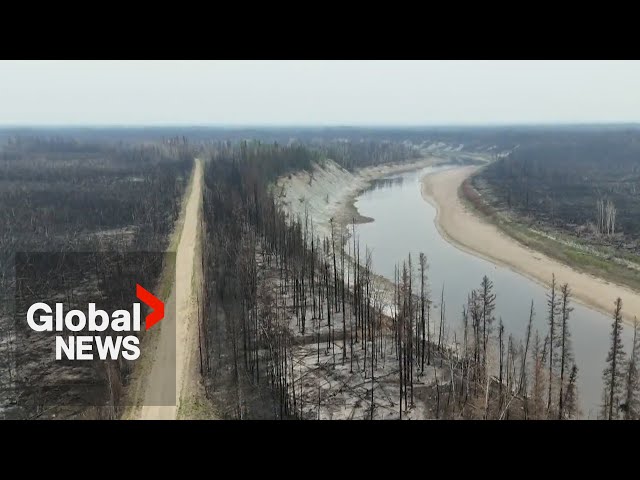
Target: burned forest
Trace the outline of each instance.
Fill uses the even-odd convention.
[[[522,306],[529,318],[525,336],[518,337],[508,331],[494,312],[500,297],[489,277],[480,278],[464,305],[446,305],[443,285],[430,276],[428,248],[416,258],[409,255],[397,266],[393,283],[372,272],[372,252],[359,242],[355,225],[330,223],[330,229],[318,228],[310,214],[291,216],[280,207],[274,181],[327,161],[326,150],[257,142],[243,142],[238,145],[220,145],[212,150],[206,163],[203,220],[205,229],[203,258],[204,296],[199,313],[199,366],[207,395],[218,407],[223,419],[569,419],[580,417],[578,380],[580,370],[574,359],[569,321],[573,310],[571,287],[551,279],[546,311],[537,311],[525,301]],[[546,319],[542,331],[533,325],[536,315]],[[359,168],[348,161],[347,169]]]
[[[439,257],[454,255],[429,237],[398,255],[366,244],[362,226],[378,222],[355,204],[368,192],[382,200],[413,190],[415,178],[473,170],[454,196],[487,219],[498,211],[564,230],[579,224],[590,225],[592,238],[634,254],[635,228],[633,222],[633,143],[604,133],[592,141],[613,142],[620,147],[608,175],[602,175],[594,144],[566,147],[573,135],[560,130],[548,138],[539,130],[414,129],[223,130],[194,128],[141,131],[50,132],[46,135],[4,134],[0,157],[0,255],[2,306],[0,312],[0,418],[30,419],[186,418],[336,420],[570,420],[592,415],[593,405],[581,395],[584,376],[593,388],[593,371],[584,372],[576,342],[586,343],[579,323],[585,311],[570,282],[549,272],[535,306],[531,290],[511,290],[493,263],[461,288],[441,267],[433,268]],[[30,305],[39,302],[62,304],[64,311],[83,311],[94,301],[110,311],[131,311],[139,284],[166,302],[165,319],[156,330],[135,332],[143,353],[137,361],[120,357],[82,362],[51,359],[53,335],[39,336],[24,326]],[[624,323],[623,299],[613,299],[606,313],[611,330],[596,341],[607,348],[599,362],[597,419],[640,419],[639,341],[637,324]],[[175,386],[176,402],[149,404],[153,386],[145,382],[154,375]],[[155,372],[166,341],[174,345],[176,372]],[[415,211],[393,206],[392,216],[420,217],[427,203],[420,199]],[[393,258],[393,275],[382,271],[377,257]],[[96,335],[101,341],[116,333],[112,326]],[[188,269],[178,251],[194,253]],[[399,231],[383,238],[394,244],[404,234]],[[463,301],[449,301],[450,289],[457,289]],[[436,226],[437,216],[428,228],[450,241]],[[152,310],[143,306],[142,319]],[[575,168],[582,176],[568,175]]]
[[[281,448],[292,444],[239,432],[263,421],[289,425],[320,421],[360,421],[358,430],[378,422],[412,428],[408,421],[436,421],[437,444],[448,447],[474,436],[455,431],[493,421],[572,428],[583,420],[640,421],[640,209],[640,62],[631,60],[257,60],[0,60],[0,419],[3,426],[67,426],[57,420],[96,420],[136,430],[131,438],[160,421],[181,421],[176,428],[202,428],[215,433],[229,424],[239,440],[222,431],[223,443],[235,449],[252,437]],[[154,425],[154,443],[145,442],[149,460],[166,444],[202,437],[191,433],[162,436]],[[377,431],[362,442],[349,436],[349,447],[387,438]],[[390,441],[406,451],[406,435]],[[511,443],[524,452],[520,430]],[[573,444],[563,433],[555,443]]]
[[[126,144],[116,138],[99,142],[66,136],[10,136],[0,152],[0,290],[2,296],[0,317],[0,417],[25,419],[50,418],[119,418],[125,403],[125,392],[134,363],[121,358],[111,361],[69,362],[62,368],[50,358],[50,336],[40,340],[25,328],[23,319],[29,305],[37,301],[61,302],[66,311],[77,308],[86,310],[87,301],[99,300],[110,309],[130,309],[136,283],[155,286],[166,263],[171,262],[169,237],[179,213],[182,195],[192,168],[193,154],[182,138],[151,144]]]

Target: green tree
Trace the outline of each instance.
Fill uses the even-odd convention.
[[[605,419],[612,420],[618,418],[618,407],[622,398],[624,385],[623,370],[625,362],[625,355],[622,343],[622,317],[621,313],[622,305],[622,299],[616,298],[612,327],[611,338],[611,346],[606,359],[607,365],[603,373],[604,389],[603,396],[602,415]]]
[[[638,419],[640,414],[640,376],[638,370],[638,363],[640,352],[640,339],[638,336],[638,331],[639,327],[637,319],[634,319],[633,332],[633,342],[631,351],[625,374],[625,397],[623,410],[625,419],[632,420]]]
[[[573,358],[571,343],[571,339],[568,322],[570,315],[573,309],[570,305],[571,292],[567,282],[561,286],[561,292],[560,309],[561,313],[560,324],[560,334],[558,340],[560,367],[559,402],[558,403],[558,420],[563,418],[563,406],[565,387],[565,377]]]
[[[491,330],[494,319],[493,313],[495,309],[495,302],[496,296],[493,292],[493,284],[485,274],[482,280],[479,292],[482,308],[482,321],[483,347],[483,364],[486,368],[487,356],[487,349],[488,339],[491,333]]]
[[[549,344],[548,383],[548,389],[547,410],[550,410],[552,402],[553,378],[555,364],[554,363],[554,354],[557,342],[557,327],[556,318],[559,312],[559,299],[557,293],[555,275],[553,273],[552,278],[551,289],[547,296],[548,314],[549,334],[548,336]]]
[[[566,418],[573,418],[578,415],[578,404],[577,381],[578,370],[577,366],[573,363],[563,403],[563,411]]]

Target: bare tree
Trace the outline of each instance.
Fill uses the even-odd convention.
[[[611,235],[615,234],[615,226],[617,210],[612,200],[607,198],[606,203],[603,198],[597,199],[596,208],[596,226],[598,233],[602,234]]]
[[[603,234],[605,231],[606,218],[605,211],[605,203],[603,199],[598,199],[596,203],[596,228],[599,234]]]
[[[609,235],[613,235],[615,232],[615,227],[616,209],[612,201],[608,199],[605,210],[606,224],[606,233]]]

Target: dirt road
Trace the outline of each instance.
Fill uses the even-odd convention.
[[[169,298],[165,303],[166,317],[160,322],[161,328],[150,373],[146,379],[143,406],[134,418],[145,419],[177,419],[180,402],[183,396],[183,386],[198,383],[194,377],[198,374],[193,361],[193,354],[197,349],[196,325],[197,313],[197,295],[196,288],[200,283],[199,279],[193,279],[200,263],[200,245],[199,238],[203,182],[203,169],[201,161],[196,159],[192,178],[182,222],[182,230],[176,252],[176,265],[175,280]],[[149,406],[173,392],[174,388],[176,392],[177,405],[169,406]]]
[[[547,287],[554,272],[559,283],[568,282],[577,300],[610,316],[613,310],[613,303],[618,296],[622,298],[625,320],[632,321],[634,315],[640,315],[640,294],[626,287],[614,284],[589,274],[580,272],[545,255],[524,246],[502,232],[494,225],[485,221],[467,209],[458,196],[458,190],[463,181],[480,167],[474,166],[449,170],[425,176],[422,181],[422,197],[437,208],[436,225],[442,235],[451,243],[463,250],[514,270]]]

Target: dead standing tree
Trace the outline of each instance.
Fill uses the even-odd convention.
[[[602,198],[597,200],[596,207],[596,227],[599,234],[606,235],[611,235],[615,234],[615,227],[617,210],[612,200],[608,199],[606,201]]]

